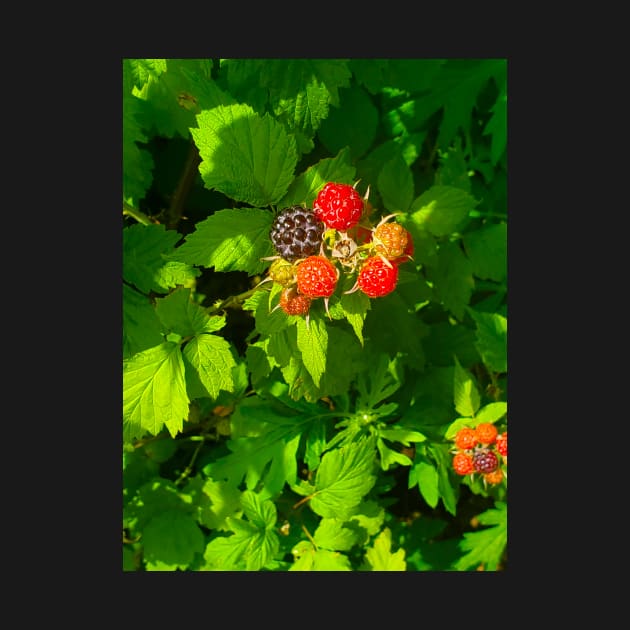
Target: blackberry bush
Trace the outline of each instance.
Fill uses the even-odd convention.
[[[317,219],[313,211],[298,205],[294,205],[283,209],[274,220],[270,232],[270,238],[276,250],[281,257],[290,262],[316,254],[320,247],[325,227],[323,222]]]

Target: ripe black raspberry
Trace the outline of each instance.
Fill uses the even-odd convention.
[[[482,473],[490,473],[496,470],[498,466],[498,458],[494,452],[484,448],[485,449],[476,450],[473,454],[473,464],[475,471]]]
[[[276,216],[270,231],[270,237],[273,244],[280,256],[290,262],[316,254],[319,250],[325,228],[324,223],[315,217],[313,210],[295,205],[284,209]]]

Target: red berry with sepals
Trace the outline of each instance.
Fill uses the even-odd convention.
[[[474,467],[472,458],[468,453],[460,452],[455,454],[452,460],[452,465],[455,472],[459,475],[465,476],[466,475],[474,472]]]
[[[320,256],[310,256],[297,264],[296,276],[298,292],[303,295],[312,298],[322,297],[327,298],[331,296],[335,290],[338,278],[338,271],[330,261],[324,257]]]
[[[311,305],[311,299],[310,297],[299,294],[295,287],[289,287],[282,290],[280,297],[279,304],[284,312],[289,315],[304,315],[308,313]]]
[[[329,228],[344,232],[358,223],[364,210],[365,201],[352,185],[328,182],[318,194],[314,202],[313,207],[315,216]]]
[[[373,298],[385,296],[395,289],[398,279],[398,267],[382,259],[379,255],[367,258],[361,267],[357,279],[357,285],[360,290],[368,296]]]
[[[507,443],[507,431],[498,435],[496,439],[496,446],[497,450],[503,457],[507,457],[508,452]]]

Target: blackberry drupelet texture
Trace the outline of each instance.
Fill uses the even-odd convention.
[[[316,254],[319,250],[325,228],[324,223],[317,218],[312,210],[304,208],[301,206],[295,205],[282,210],[275,218],[270,231],[270,238],[278,254],[284,259],[290,262]]]

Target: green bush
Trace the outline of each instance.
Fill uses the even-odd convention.
[[[490,423],[507,435],[507,64],[505,59],[123,59],[123,567],[124,571],[504,571],[507,565],[507,457],[495,443],[470,447],[480,470],[460,475],[453,467],[458,430]],[[413,244],[413,257],[399,264],[395,289],[378,298],[352,289],[365,256],[376,254],[375,242],[355,238],[359,253],[346,265],[329,254],[344,234],[327,230],[322,251],[340,272],[330,299],[313,298],[307,315],[289,315],[277,306],[284,286],[268,272],[277,254],[268,232],[279,211],[295,204],[309,209],[327,182],[351,184],[367,201],[361,223],[368,230],[384,218],[401,225]],[[487,477],[495,456],[499,472]]]

